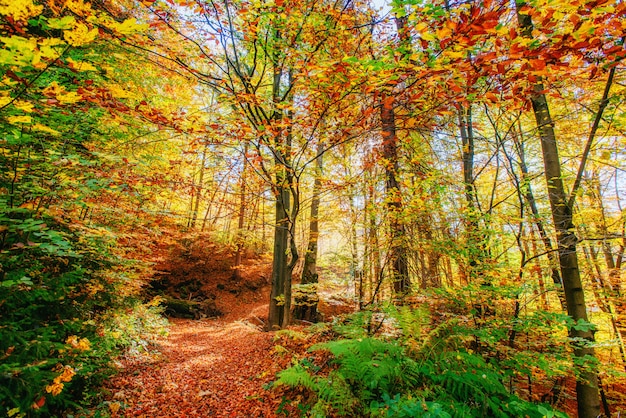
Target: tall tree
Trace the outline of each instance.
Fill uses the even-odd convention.
[[[530,98],[540,139],[544,166],[544,175],[547,183],[549,200],[554,224],[557,233],[556,241],[568,315],[577,323],[569,329],[575,357],[583,361],[595,358],[595,352],[592,344],[594,340],[593,328],[589,326],[584,290],[581,279],[577,254],[577,238],[574,231],[573,210],[564,187],[556,135],[543,83],[540,78],[533,85],[533,92]],[[586,364],[577,376],[576,387],[579,417],[595,417],[600,415],[600,402],[598,386],[597,372],[594,365]],[[520,27],[524,36],[532,40],[533,26],[531,17],[523,8],[525,3],[517,3],[517,14]]]

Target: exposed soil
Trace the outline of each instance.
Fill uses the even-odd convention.
[[[232,248],[218,245],[211,242],[209,236],[184,236],[163,244],[160,249],[161,256],[157,260],[155,276],[151,283],[151,293],[159,294],[182,301],[194,302],[199,309],[192,317],[200,319],[222,316],[228,321],[244,318],[248,315],[251,308],[263,303],[268,303],[269,298],[270,272],[271,260],[265,255],[247,254],[241,267],[241,279],[235,279],[233,265],[234,252]],[[172,310],[167,313],[176,316],[186,316]]]

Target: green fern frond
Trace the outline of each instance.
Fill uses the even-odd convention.
[[[318,390],[318,386],[314,377],[313,377],[299,364],[295,365],[278,373],[278,380],[274,383],[277,385],[285,385],[291,387],[303,387],[314,392]]]

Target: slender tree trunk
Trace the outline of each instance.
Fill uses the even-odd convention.
[[[236,250],[234,260],[233,280],[241,280],[241,270],[242,258],[244,247],[244,227],[245,223],[246,201],[247,163],[248,143],[244,144],[243,157],[243,164],[240,179],[240,198],[238,212],[238,226],[236,240]]]
[[[563,184],[560,161],[554,128],[542,82],[538,80],[533,87],[534,92],[530,98],[540,138],[544,165],[544,171],[553,221],[557,234],[557,244],[560,267],[568,314],[576,323],[588,323],[588,319],[584,291],[580,275],[577,253],[577,238],[574,233],[572,210]],[[577,377],[576,387],[579,417],[588,418],[600,416],[600,402],[597,373],[594,366],[588,364],[582,367]],[[580,327],[576,326],[569,329],[575,358],[587,362],[585,358],[595,358],[595,353],[592,344],[594,340],[593,331],[584,326]],[[518,12],[523,4],[517,3],[519,23],[523,33],[527,38],[532,38],[532,23],[530,15]]]
[[[563,285],[559,269],[559,264],[550,238],[545,228],[539,212],[531,185],[529,172],[527,167],[524,146],[523,130],[518,125],[518,131],[519,139],[516,143],[517,154],[519,159],[522,181],[525,190],[524,199],[530,209],[532,216],[532,221],[538,233],[543,245],[549,264],[553,283],[561,289]],[[566,311],[566,303],[563,292],[558,292],[558,296],[562,309]]]
[[[462,163],[464,187],[467,210],[464,216],[465,231],[466,237],[467,259],[466,261],[468,269],[467,275],[470,283],[483,280],[485,275],[482,269],[488,256],[487,251],[486,235],[482,229],[480,221],[481,217],[480,209],[476,204],[476,191],[474,175],[474,158],[475,140],[473,126],[473,122],[471,104],[466,107],[461,106],[458,112],[459,130],[462,143]]]
[[[371,304],[375,302],[375,285],[382,276],[380,258],[381,260],[380,249],[380,245],[378,237],[378,230],[375,207],[375,188],[371,183],[371,178],[369,183],[367,195],[368,203],[366,212],[368,228],[368,235],[367,239],[370,250],[369,254],[370,266],[368,273],[369,301],[368,304]],[[363,303],[360,301],[360,307],[363,308]]]
[[[381,107],[382,141],[382,152],[385,164],[387,207],[389,212],[391,240],[389,251],[389,266],[394,293],[398,296],[404,295],[410,291],[410,282],[405,243],[405,229],[401,217],[402,213],[402,202],[400,189],[396,176],[399,167],[398,160],[397,145],[398,141],[396,130],[394,107],[394,97],[383,95]]]
[[[320,195],[322,176],[323,163],[321,153],[323,149],[322,143],[319,143],[317,152],[319,156],[316,163],[315,177],[313,187],[310,211],[309,230],[308,243],[305,255],[301,283],[302,287],[299,293],[299,301],[297,297],[295,303],[294,318],[311,322],[317,322],[318,318],[317,306],[319,299],[317,292],[318,275],[316,266],[317,266],[319,229],[319,217]]]

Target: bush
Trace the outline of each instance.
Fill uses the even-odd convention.
[[[40,415],[51,416],[79,408],[81,404],[92,399],[103,379],[112,372],[111,361],[124,347],[136,344],[143,345],[147,344],[145,335],[163,326],[151,319],[159,314],[157,304],[139,305],[129,297],[119,297],[123,281],[110,274],[111,270],[122,262],[112,253],[113,239],[100,231],[72,227],[62,221],[43,214],[22,209],[9,209],[0,207],[0,231],[2,238],[0,257],[2,268],[0,274],[0,414],[19,417]],[[129,326],[130,319],[118,313],[129,312],[127,316],[135,315],[135,326]],[[123,334],[123,338],[117,338],[116,332]]]
[[[436,332],[423,333],[422,342],[417,344],[415,332],[424,325],[424,313],[406,308],[384,308],[384,321],[379,315],[365,312],[358,313],[334,328],[344,335],[358,336],[314,345],[310,351],[327,351],[332,355],[331,368],[325,368],[307,358],[280,373],[274,386],[284,386],[303,390],[308,394],[298,407],[302,415],[317,416],[414,417],[526,417],[566,416],[546,405],[541,405],[526,401],[509,392],[503,382],[507,376],[506,370],[502,370],[496,362],[488,362],[480,355],[469,350],[443,341],[450,336]],[[392,338],[372,335],[372,330],[383,328],[372,326],[372,317],[380,324],[387,322],[387,328],[396,327],[396,333]],[[407,319],[413,315],[419,325]],[[402,323],[410,331],[403,334]]]

